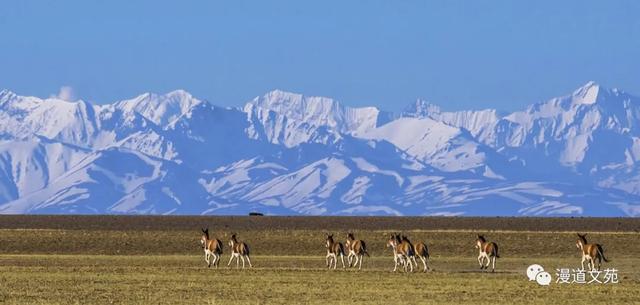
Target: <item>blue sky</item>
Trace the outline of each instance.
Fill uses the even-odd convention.
[[[0,86],[24,95],[49,96],[63,86],[72,86],[76,95],[86,100],[102,103],[135,96],[148,90],[161,93],[181,88],[219,105],[239,105],[251,98],[275,88],[312,95],[332,96],[349,105],[376,105],[388,110],[398,110],[417,98],[424,98],[450,110],[488,108],[515,110],[527,104],[567,93],[590,80],[640,95],[640,1],[308,1],[36,1],[4,1],[0,14]]]

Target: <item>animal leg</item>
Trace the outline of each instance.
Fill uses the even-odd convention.
[[[252,268],[252,264],[249,256],[247,255],[246,257],[249,264],[250,268]]]
[[[410,266],[410,272],[413,272],[414,270],[414,266],[409,258],[407,258],[407,260]]]
[[[410,271],[411,272],[413,272],[413,265],[411,261],[411,258],[409,256],[405,256],[405,260],[406,260],[405,264],[408,264]]]
[[[427,272],[428,268],[426,263],[426,259],[422,256],[420,258],[423,264],[424,269],[422,270],[425,272]]]
[[[408,268],[407,265],[406,261],[404,256],[401,256],[401,262],[403,266],[403,270],[406,274]]]
[[[228,263],[228,265],[229,267],[234,257],[233,254],[232,254]]]
[[[361,253],[359,263],[359,270],[361,270],[363,258],[364,257]]]
[[[344,255],[342,254],[340,255],[343,267],[343,270],[345,268],[344,257]],[[337,262],[336,263],[337,265]]]
[[[218,268],[219,260],[219,255],[214,253],[213,256],[213,262],[212,264],[217,268]]]
[[[396,272],[399,261],[398,263],[398,255],[396,254],[394,254],[394,267],[393,272]]]
[[[496,271],[495,270],[495,267],[496,257],[494,256],[492,260],[492,272]]]
[[[242,260],[242,268],[245,269],[245,257],[246,256],[242,255],[240,257]]]

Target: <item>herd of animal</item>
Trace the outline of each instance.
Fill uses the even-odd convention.
[[[326,253],[326,267],[336,269],[339,257],[343,268],[357,266],[360,270],[365,256],[369,257],[365,241],[356,239],[353,233],[348,233],[344,244],[334,240],[333,234],[326,234],[325,241]],[[429,251],[425,242],[412,243],[407,236],[398,234],[391,234],[386,244],[388,248],[392,248],[395,273],[400,265],[405,272],[413,272],[414,267],[418,267],[417,259],[420,259],[423,265],[423,273],[430,269],[428,265]],[[578,234],[576,245],[582,255],[582,270],[586,261],[587,267],[592,270],[600,270],[602,260],[609,262],[605,255],[601,244],[587,242],[586,234]],[[481,269],[488,269],[491,264],[492,271],[495,271],[496,259],[500,257],[497,243],[488,241],[483,235],[478,235],[474,245],[479,252],[477,259]],[[210,238],[208,229],[202,229],[201,243],[205,254],[205,261],[208,267],[214,266],[218,268],[223,250],[222,240]],[[231,254],[227,267],[235,260],[238,269],[242,260],[242,268],[245,268],[245,259],[252,268],[249,246],[244,242],[238,240],[236,234],[232,234],[228,244]],[[345,265],[345,255],[348,259]],[[595,261],[599,262],[596,268]]]

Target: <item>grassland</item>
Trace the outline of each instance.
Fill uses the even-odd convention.
[[[0,303],[15,304],[342,304],[640,304],[640,257],[640,223],[634,219],[590,219],[396,218],[329,218],[213,217],[100,217],[4,216],[0,219]],[[591,240],[604,244],[606,253],[613,261],[604,266],[619,269],[620,284],[560,285],[540,286],[526,279],[525,268],[532,263],[540,264],[553,274],[560,267],[579,267],[579,255],[574,245],[575,231],[588,232]],[[213,236],[226,240],[232,231],[252,246],[254,269],[248,270],[227,269],[228,251],[226,247],[220,269],[206,268],[199,242],[199,226],[209,226]],[[372,257],[366,260],[362,270],[325,270],[323,232],[333,232],[342,239],[347,230],[366,240]],[[407,233],[414,241],[423,240],[430,246],[432,271],[428,273],[392,273],[391,253],[384,243],[389,232]],[[500,245],[501,256],[495,274],[478,270],[473,243],[475,233],[483,233]]]

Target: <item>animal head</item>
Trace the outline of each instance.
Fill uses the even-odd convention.
[[[325,242],[326,248],[329,248],[334,241],[333,238],[333,234],[326,234],[326,238]]]
[[[201,229],[202,233],[201,239],[200,241],[202,246],[204,247],[207,240],[209,239],[208,228],[206,229]]]
[[[390,247],[395,248],[397,245],[398,244],[397,239],[397,235],[393,234],[390,234],[389,238],[387,242],[387,248]]]
[[[232,234],[230,239],[229,243],[228,243],[230,247],[234,247],[233,246],[237,241],[235,232],[234,234]]]
[[[587,234],[581,234],[577,233],[578,239],[576,242],[576,247],[581,250],[582,250],[585,244],[587,244],[586,235]]]
[[[386,246],[387,248],[392,246],[393,234],[390,234],[389,237],[388,242],[387,240]]]
[[[348,248],[350,248],[352,243],[356,240],[355,239],[353,233],[348,233],[347,236],[347,238],[345,242],[345,246]]]
[[[482,246],[486,241],[485,237],[482,235],[477,235],[477,237],[475,247],[476,249],[480,249]]]

